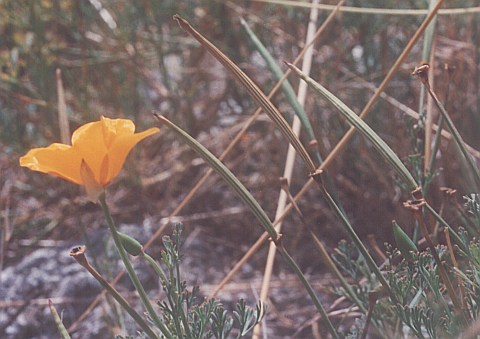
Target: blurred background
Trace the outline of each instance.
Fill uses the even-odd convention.
[[[149,1],[121,0],[0,0],[0,332],[11,338],[50,338],[56,335],[45,300],[52,297],[63,312],[66,326],[72,325],[101,290],[67,255],[72,246],[87,243],[99,269],[108,277],[114,277],[119,268],[105,264],[116,256],[105,234],[105,222],[99,207],[87,201],[80,187],[18,166],[18,158],[32,148],[60,141],[56,71],[60,69],[71,131],[102,116],[133,119],[139,131],[157,125],[151,111],[165,115],[219,156],[257,108],[245,90],[197,42],[180,29],[172,17],[178,13],[242,68],[267,94],[277,82],[239,24],[243,17],[285,71],[284,61],[293,61],[304,45],[310,9],[274,1],[169,0]],[[358,113],[362,109],[422,21],[425,16],[343,12],[339,13],[316,43],[311,75]],[[107,189],[107,196],[115,221],[144,242],[161,226],[209,167],[171,133],[164,129],[157,135],[144,141],[133,151],[120,177]],[[185,224],[185,278],[207,295],[262,233],[262,229],[232,191],[213,174],[174,219]],[[342,205],[357,231],[364,237],[373,235],[371,243],[383,249],[383,242],[391,242],[391,222],[394,218],[408,230],[413,228],[411,217],[401,206],[406,197],[393,173],[365,140],[356,135],[328,169]],[[479,149],[479,56],[480,12],[475,10],[439,15],[434,44],[434,87],[467,143]],[[366,119],[420,180],[423,149],[424,121],[406,115],[406,107],[418,112],[420,83],[410,73],[422,60],[422,44],[420,40],[385,91],[390,100],[380,99]],[[281,134],[264,114],[259,117],[224,161],[273,219],[288,145]],[[312,336],[299,325],[309,320],[314,309],[281,260],[275,268],[275,277],[284,283],[272,286],[268,320],[271,338]],[[313,245],[296,214],[290,212],[284,223],[285,244],[316,283],[319,291],[332,287],[320,258],[312,258]],[[449,186],[459,191],[446,210],[462,203],[462,195],[471,193],[449,141],[443,140],[428,197],[437,207],[444,202],[440,187]],[[311,92],[305,104],[324,158],[350,127],[341,116]],[[331,251],[345,235],[317,189],[310,189],[298,203],[310,225]],[[243,268],[219,299],[227,301],[242,297],[256,301],[268,246],[264,246]],[[114,302],[105,301],[74,331],[73,338],[104,338],[106,333],[114,333],[119,324]],[[428,1],[348,0],[345,5],[363,8],[408,9],[428,9]],[[308,179],[308,170],[298,160],[289,190],[296,194]],[[290,122],[294,113],[281,92],[271,99]],[[443,8],[473,8],[480,4],[474,0],[449,0]],[[152,290],[158,287],[148,270],[144,274]],[[154,256],[160,255],[160,239],[149,249]],[[453,211],[445,217],[457,225],[458,215]],[[321,9],[319,26],[331,11]],[[295,89],[300,81],[291,75],[290,81]],[[129,294],[130,287],[126,279],[122,288]],[[445,63],[454,71],[444,71]]]

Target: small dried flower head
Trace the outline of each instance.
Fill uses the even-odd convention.
[[[418,199],[420,200],[409,200],[403,203],[404,207],[413,211],[419,211],[426,203],[427,202],[423,199]]]
[[[440,187],[440,191],[447,197],[452,197],[456,194],[457,190],[452,188],[446,187]]]
[[[79,246],[72,248],[72,250],[70,252],[70,256],[74,256],[76,255],[83,254],[86,250],[85,246]]]
[[[72,248],[72,249],[69,254],[72,257],[81,265],[85,267],[88,266],[88,262],[85,255],[86,250],[86,246],[79,246]]]
[[[418,76],[422,82],[428,82],[428,74],[430,67],[428,63],[423,63],[419,66],[416,66],[411,75]]]

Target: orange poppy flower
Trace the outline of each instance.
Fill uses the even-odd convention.
[[[103,190],[119,173],[131,149],[139,142],[145,138],[159,131],[159,128],[152,128],[140,133],[135,133],[135,124],[129,119],[110,119],[102,116],[100,121],[88,123],[78,128],[72,135],[72,146],[56,143],[44,148],[36,148],[31,150],[24,156],[20,158],[20,165],[33,170],[54,175],[85,187],[90,200],[96,201]]]

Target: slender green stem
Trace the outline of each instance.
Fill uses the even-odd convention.
[[[451,236],[454,240],[456,244],[460,247],[460,249],[466,253],[470,253],[469,252],[467,245],[466,247],[460,236],[455,231],[428,203],[427,202],[424,206],[441,225],[448,229]]]
[[[190,330],[190,327],[182,304],[179,304],[179,310],[180,314],[184,329],[185,329],[185,334],[187,339],[192,339],[194,338]]]
[[[430,163],[428,169],[428,173],[433,173],[434,165],[435,167],[436,153],[437,153],[440,146],[440,144],[444,122],[444,120],[443,115],[440,115],[437,125],[438,127],[436,132],[434,141],[432,149],[432,155],[430,161]],[[445,96],[444,107],[448,104],[450,89],[451,77],[453,69],[452,68],[448,66],[446,68],[448,76],[447,83],[447,88]]]
[[[296,263],[286,250],[281,244],[277,244],[277,248],[282,255],[282,256],[287,263],[296,274],[299,278],[309,294],[317,309],[320,313],[327,326],[329,331],[334,338],[339,338],[338,334],[336,330],[329,319],[327,314],[321,303],[317,297],[312,287]]]
[[[166,276],[163,270],[157,261],[151,257],[151,256],[144,252],[142,252],[142,256],[148,261],[154,270],[163,282],[166,282],[167,280]]]
[[[288,198],[299,216],[301,221],[304,226],[309,232],[314,242],[315,246],[320,253],[321,256],[329,268],[335,276],[339,279],[340,283],[353,302],[365,313],[367,313],[367,309],[360,300],[355,292],[351,286],[346,280],[341,273],[331,258],[322,242],[318,238],[313,230],[310,226],[306,221],[304,216],[299,207],[296,203],[287,186],[285,190],[286,191]]]
[[[444,122],[443,116],[440,116],[440,117],[437,124],[438,128],[436,132],[432,148],[432,152],[430,160],[428,167],[428,171],[427,173],[431,176],[434,170],[436,158],[436,155],[440,146],[441,137],[441,133],[443,128]],[[427,187],[424,187],[424,191],[426,191]]]
[[[319,251],[322,257],[334,275],[339,279],[340,283],[345,290],[348,295],[351,299],[359,308],[362,312],[367,313],[367,310],[364,305],[360,300],[350,284],[346,280],[341,273],[327,252],[324,246],[318,238],[313,232],[310,227],[308,228],[313,239],[316,247]]]
[[[462,137],[456,128],[448,113],[438,98],[429,84],[428,79],[421,77],[420,78],[440,111],[443,118],[457,146],[467,163],[469,167],[471,172],[474,176],[476,184],[480,187],[480,171],[475,162],[475,161],[468,151]]]
[[[185,331],[185,332],[187,339],[193,338],[188,322],[187,317],[184,310],[183,305],[181,301],[182,285],[181,287],[182,282],[180,272],[180,267],[179,265],[175,265],[176,271],[177,292],[175,296],[175,305],[177,309],[177,311],[180,315]]]
[[[281,86],[285,96],[300,120],[310,140],[311,141],[316,139],[314,132],[306,112],[300,103],[293,89],[288,80],[285,80]],[[263,58],[271,72],[273,73],[277,80],[280,80],[284,75],[282,71],[271,54],[251,29],[243,17],[240,21],[252,43]],[[318,160],[322,163],[322,159],[317,148],[316,151]]]
[[[277,126],[285,137],[295,149],[304,162],[310,173],[314,172],[316,167],[305,148],[278,110],[252,80],[234,63],[222,52],[217,48],[201,34],[197,31],[184,19],[178,15],[175,15],[174,18],[180,26],[183,29],[198,41],[204,47],[221,63],[225,66],[244,87],[251,96]]]
[[[340,219],[345,229],[352,240],[364,258],[367,264],[376,276],[379,281],[389,295],[393,303],[397,305],[398,301],[395,295],[391,289],[388,283],[382,274],[379,268],[358,236],[346,217],[325,188],[321,180],[321,171],[317,174],[313,174],[313,178],[317,183],[324,195],[327,201],[331,207]]]
[[[317,141],[309,119],[303,107],[300,103],[289,81],[285,80],[281,85],[284,94],[287,100],[304,127],[310,141],[311,146],[314,146],[314,149],[318,164],[323,164],[323,159],[320,154]],[[284,74],[271,54],[251,29],[245,20],[241,18],[241,23],[255,47],[264,59],[270,71],[274,74],[278,81],[280,81],[284,75]],[[343,209],[340,202],[339,196],[332,180],[329,176],[324,176],[325,183],[338,205]],[[322,25],[322,27],[326,27],[327,23],[334,17],[330,15]]]
[[[208,163],[212,169],[216,171],[236,192],[247,205],[265,229],[273,241],[274,241],[280,236],[272,224],[268,216],[251,194],[245,187],[224,164],[202,145],[179,127],[166,118],[160,115],[154,114],[157,119],[163,124],[170,128],[173,131]]]
[[[160,319],[154,309],[143,287],[130,262],[127,254],[122,244],[112,217],[109,210],[105,197],[105,193],[102,193],[99,198],[99,201],[106,218],[107,222],[119,254],[123,262],[132,282],[134,285],[148,313],[155,324],[162,332],[166,338],[174,338],[168,329],[165,325]]]
[[[48,302],[50,310],[54,319],[54,321],[60,334],[62,339],[71,339],[71,338],[62,321],[55,307],[50,299],[49,298]]]
[[[142,256],[148,261],[154,270],[160,278],[163,284],[168,285],[167,277],[165,273],[158,262],[151,257],[151,256],[144,252],[142,252]],[[178,298],[177,303],[181,317],[186,334],[187,338],[193,338],[188,321],[186,315],[182,306],[178,304]],[[179,285],[181,283],[180,274],[179,270],[177,270],[177,280]],[[181,287],[182,286],[177,286],[179,292]],[[174,306],[172,303],[172,307]]]

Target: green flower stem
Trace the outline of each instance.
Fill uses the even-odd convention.
[[[130,277],[130,278],[136,289],[143,303],[146,308],[148,313],[155,324],[162,332],[165,337],[172,339],[174,338],[168,329],[159,318],[152,305],[149,299],[130,262],[127,254],[122,244],[112,217],[109,210],[105,197],[105,193],[102,193],[99,197],[99,201],[106,218],[107,222],[116,246],[120,256]]]
[[[273,241],[276,241],[279,237],[278,233],[265,212],[251,194],[244,186],[224,164],[202,145],[187,133],[166,118],[157,114],[153,114],[158,120],[176,133],[185,142],[207,162],[210,166],[214,170],[233,188],[240,197],[247,205],[265,229]]]
[[[476,184],[480,187],[480,171],[475,162],[475,161],[468,151],[465,142],[456,128],[448,113],[434,92],[429,83],[427,77],[419,76],[420,79],[426,88],[440,112],[457,146],[464,159],[465,159],[469,167],[471,172],[474,176]]]
[[[54,319],[54,321],[56,325],[62,339],[71,339],[71,338],[62,321],[55,307],[50,299],[49,298],[48,302],[50,310]]]
[[[154,270],[160,278],[161,279],[163,284],[167,284],[167,278],[163,270],[157,261],[152,258],[151,256],[144,252],[142,252],[142,256],[148,261]],[[179,305],[179,309],[181,317],[186,334],[187,338],[193,338],[190,329],[187,318],[183,309],[182,305]],[[181,283],[180,279],[176,279],[178,280],[180,284]],[[179,274],[178,270],[176,274]]]
[[[364,258],[367,264],[376,276],[379,281],[389,295],[393,303],[397,305],[398,300],[390,287],[388,283],[382,274],[379,268],[358,236],[346,217],[325,188],[321,179],[321,171],[314,174],[313,178],[316,182],[320,188],[329,204],[334,211],[341,220],[344,227],[346,231]]]
[[[438,128],[436,132],[434,141],[432,149],[432,155],[430,161],[430,163],[428,169],[428,173],[433,173],[433,170],[435,165],[436,155],[440,146],[440,144],[444,122],[444,120],[443,115],[440,115],[439,119],[437,124]],[[451,67],[448,67],[447,70],[448,77],[447,84],[447,88],[445,96],[444,106],[446,106],[448,102],[450,90],[450,87],[452,72],[453,71]],[[423,189],[426,190],[426,188]]]
[[[287,186],[285,190],[290,201],[293,207],[297,212],[298,215],[304,226],[309,232],[314,242],[314,243],[322,258],[335,276],[339,279],[340,283],[353,302],[355,302],[362,312],[367,313],[367,309],[360,300],[355,292],[351,286],[346,280],[341,273],[331,258],[322,242],[318,238],[313,230],[310,226],[306,221],[304,216],[294,199],[290,191]]]
[[[327,326],[329,331],[333,338],[339,338],[338,334],[336,330],[333,326],[329,319],[326,311],[317,297],[312,287],[308,281],[303,274],[303,273],[294,260],[282,245],[280,241],[276,243],[277,249],[281,254],[284,259],[290,267],[299,278],[306,289],[317,309],[321,315],[324,321]]]
[[[163,270],[157,261],[151,257],[151,256],[144,252],[143,251],[141,255],[150,263],[150,264],[154,270],[163,282],[166,282],[167,280],[166,276]]]
[[[334,275],[339,279],[340,283],[354,303],[358,306],[361,311],[365,313],[368,311],[360,300],[350,284],[346,280],[341,273],[329,255],[323,244],[313,232],[310,227],[308,227],[313,240],[316,247],[322,257]]]
[[[441,139],[444,122],[443,116],[440,116],[440,117],[437,124],[438,128],[436,132],[432,148],[432,152],[429,165],[428,166],[427,173],[431,176],[434,170],[436,159],[436,155],[440,146]],[[423,187],[424,191],[426,191],[428,187]]]
[[[187,133],[164,117],[157,114],[154,114],[157,119],[173,131],[187,144],[208,163],[239,196],[242,200],[250,209],[257,219],[268,233],[271,239],[276,245],[286,262],[298,277],[306,289],[313,301],[317,309],[320,313],[331,334],[334,338],[338,338],[338,335],[330,320],[327,315],[325,310],[316,296],[312,288],[299,268],[294,261],[281,245],[281,237],[275,229],[272,223],[265,212],[251,194],[245,187],[224,164],[202,145]]]
[[[428,210],[437,221],[443,226],[448,229],[449,232],[451,237],[452,237],[459,248],[466,253],[470,253],[469,249],[468,248],[463,242],[460,236],[455,231],[428,203],[426,203],[424,207]]]
[[[289,81],[285,80],[281,85],[284,94],[287,100],[304,127],[312,146],[315,146],[314,149],[318,164],[323,164],[323,159],[320,154],[317,141],[309,119],[303,107],[299,102],[297,97]],[[276,79],[280,82],[284,74],[271,54],[251,29],[245,20],[241,18],[241,23],[250,39],[259,53],[261,54],[271,72],[275,75]],[[325,176],[324,179],[328,188],[338,205],[343,209],[340,203],[339,196],[336,191],[333,181],[329,176]],[[329,19],[326,19],[322,26],[325,26]]]
[[[176,294],[176,300],[175,304],[180,314],[181,318],[186,334],[187,339],[193,338],[188,322],[183,306],[179,301],[181,298],[180,293],[182,291],[182,287],[181,286],[182,282],[180,276],[180,266],[176,264],[176,274],[177,290],[179,293]]]

